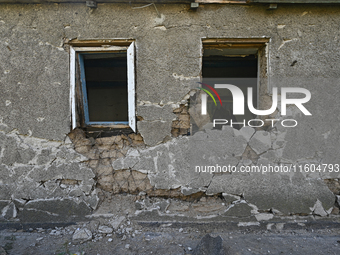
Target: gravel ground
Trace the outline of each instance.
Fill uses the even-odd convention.
[[[43,229],[41,228],[24,230],[5,229],[0,231],[0,255],[6,254],[11,255],[29,255],[52,254],[63,255],[78,254],[95,255],[118,254],[193,254],[195,248],[207,233],[213,237],[220,236],[222,239],[223,248],[225,254],[340,254],[340,228],[335,228],[319,229],[315,230],[311,229],[285,230],[263,230],[259,231],[248,229],[244,229],[236,231],[230,231],[222,228],[216,229],[188,227],[181,228],[173,227],[172,224],[166,224],[156,227],[147,227],[139,225],[124,225],[111,233],[103,233],[93,230],[93,225],[95,229],[101,224],[95,224],[84,223],[76,225],[51,229]],[[74,241],[75,232],[85,228],[90,229],[92,228],[92,235],[88,241]]]

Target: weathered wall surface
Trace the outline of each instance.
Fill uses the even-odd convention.
[[[91,212],[98,205],[98,200],[95,188],[94,175],[91,169],[83,163],[87,158],[74,151],[72,142],[68,139],[64,142],[60,142],[21,135],[14,131],[8,133],[1,131],[0,136],[1,158],[0,162],[1,166],[0,177],[0,198],[2,209],[2,218],[6,220],[10,220],[18,217],[20,220],[28,222],[42,222],[51,220],[56,222],[69,221],[74,221],[83,217]]]
[[[270,173],[266,174],[252,173],[212,174],[195,172],[194,165],[250,165],[290,163],[319,163],[340,164],[339,141],[340,130],[337,99],[339,82],[339,6],[297,5],[279,5],[278,10],[268,11],[263,5],[203,5],[196,11],[190,10],[188,5],[157,5],[160,17],[153,7],[135,9],[123,4],[98,4],[98,9],[91,9],[82,4],[2,5],[0,7],[0,131],[0,209],[5,220],[18,218],[23,221],[70,221],[79,219],[98,207],[98,193],[113,196],[123,193],[134,194],[137,215],[157,210],[157,215],[177,215],[195,217],[220,215],[246,217],[263,213],[292,214],[328,216],[334,208],[335,194],[339,195],[338,173]],[[289,108],[288,118],[293,117],[300,123],[294,128],[284,128],[279,125],[267,130],[245,128],[240,131],[229,128],[219,131],[201,131],[192,136],[177,136],[186,134],[188,127],[187,105],[190,91],[200,79],[202,58],[202,38],[269,38],[267,61],[268,94],[271,87],[293,86],[306,88],[312,92],[312,100],[305,105],[313,116],[304,116],[294,108]],[[79,129],[70,134],[69,65],[68,40],[75,39],[104,39],[129,38],[136,40],[136,92],[138,123],[138,135],[123,135],[97,139],[89,138]],[[65,214],[63,208],[73,208]]]

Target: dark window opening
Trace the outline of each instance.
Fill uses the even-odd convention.
[[[81,76],[83,87],[85,119],[86,124],[106,124],[110,123],[115,124],[128,124],[128,97],[127,62],[127,57],[126,52],[119,52],[115,53],[84,53],[80,54]]]
[[[225,119],[229,121],[238,122],[242,123],[245,119],[246,122],[257,117],[248,110],[247,97],[247,88],[252,86],[253,92],[252,98],[254,107],[257,108],[258,99],[258,66],[257,49],[219,49],[205,49],[203,55],[202,78],[203,76],[202,82],[211,86],[212,88],[216,84],[231,84],[236,86],[242,90],[244,97],[244,115],[233,115],[233,98],[231,92],[227,89],[215,89],[222,101],[222,107],[216,97],[217,107],[212,99],[209,95],[207,102],[207,113],[209,114],[211,122],[215,119]],[[235,124],[234,128],[240,129],[243,125]],[[214,129],[221,129],[223,125],[217,125]]]

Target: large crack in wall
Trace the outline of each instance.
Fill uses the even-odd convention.
[[[146,146],[140,134],[121,135],[94,139],[86,137],[85,133],[79,129],[70,134],[75,146],[75,150],[82,153],[89,159],[88,164],[96,174],[97,185],[105,194],[102,198],[125,194],[135,195],[136,215],[143,215],[147,212],[157,211],[159,215],[179,215],[189,217],[244,217],[257,216],[261,219],[263,213],[274,215],[317,215],[326,216],[332,213],[336,214],[337,210],[333,208],[335,200],[334,194],[329,190],[319,174],[305,176],[300,173],[271,173],[209,172],[205,166],[224,165],[228,164],[236,166],[238,171],[242,166],[250,166],[269,165],[278,166],[286,160],[281,156],[285,145],[285,133],[275,128],[268,131],[247,127],[237,130],[226,126],[221,130],[210,130],[200,131],[192,136],[183,136],[167,139],[162,143],[154,146]],[[320,160],[316,154],[315,162]]]

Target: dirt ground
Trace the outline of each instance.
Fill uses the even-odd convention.
[[[0,231],[0,255],[6,254],[11,255],[47,255],[51,254],[64,255],[76,254],[97,255],[120,254],[193,254],[195,248],[203,237],[208,233],[213,237],[220,236],[222,239],[224,254],[340,254],[340,229],[337,227],[333,228],[328,226],[327,228],[315,229],[308,228],[280,230],[255,230],[247,228],[231,231],[226,228],[194,227],[186,227],[182,228],[174,227],[170,224],[164,224],[156,227],[152,226],[133,226],[133,235],[124,235],[124,233],[113,232],[112,234],[94,234],[90,241],[79,242],[75,242],[72,238],[74,231],[80,228],[89,226],[87,222],[82,224],[46,229],[40,228],[24,230],[4,229]],[[125,233],[131,230],[128,227]]]

